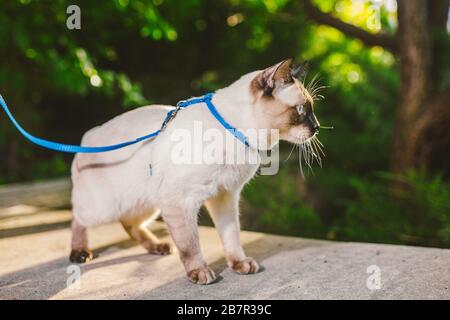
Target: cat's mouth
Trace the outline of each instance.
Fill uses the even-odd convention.
[[[312,139],[317,139],[318,131],[314,131],[306,129],[302,129],[300,134],[294,134],[290,133],[287,140],[292,143],[297,145],[301,145],[305,143],[310,143]]]
[[[313,132],[315,133],[311,133],[311,134],[305,141],[305,142],[309,142],[317,137],[318,133],[319,132]]]

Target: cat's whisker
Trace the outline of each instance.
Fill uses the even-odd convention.
[[[299,136],[298,139],[301,142],[298,144],[299,152],[299,167],[302,177],[305,178],[304,172],[303,169],[303,162],[309,167],[308,153],[306,147],[306,138],[302,136]]]
[[[313,156],[317,158],[319,156],[315,147],[314,140],[312,137],[310,141],[310,146]]]
[[[302,83],[303,87],[305,87],[305,83],[308,73],[308,69],[307,69],[303,78]]]
[[[293,144],[293,147],[292,147],[290,152],[288,156],[284,161],[285,162],[287,162],[290,158],[293,152],[296,147],[296,144]]]
[[[323,150],[323,145],[320,141],[317,136],[314,136],[313,139],[313,141],[319,152],[325,157],[325,154]]]
[[[312,164],[314,160],[314,153],[311,147],[311,140],[308,140],[308,144],[307,144],[309,155],[310,163]]]
[[[301,175],[304,179],[305,176],[304,175],[303,169],[303,165],[302,160],[304,151],[303,150],[303,141],[301,141],[301,143],[299,145],[299,167]]]
[[[313,145],[313,141],[314,140],[310,139],[309,144],[310,151],[312,160],[311,161],[312,165],[314,163],[314,159],[321,167],[321,161],[319,156],[316,152]]]
[[[323,152],[319,147],[315,139],[313,139],[312,144],[313,142],[313,146],[319,158],[321,159],[321,155]]]
[[[308,167],[308,172],[310,171],[314,171],[312,170],[311,161],[312,158],[311,153],[309,147],[309,140],[308,140],[304,142],[305,160],[305,162]]]
[[[321,141],[317,138],[316,139],[317,143],[322,147],[324,147],[324,146]]]
[[[315,97],[317,101],[318,100],[323,100],[326,98],[322,95],[320,94]]]
[[[320,85],[320,80],[319,74],[316,74],[309,82],[306,86],[304,86],[309,93],[313,100],[320,100],[324,99],[324,96],[320,94],[320,91],[328,87],[324,85]]]
[[[316,134],[314,136],[308,139],[305,137],[299,137],[298,140],[301,141],[297,145],[299,149],[299,160],[300,172],[304,178],[303,164],[305,164],[308,169],[308,172],[311,172],[314,176],[314,172],[313,165],[315,161],[321,168],[323,164],[322,161],[322,156],[326,156],[322,149],[323,145],[318,138]]]
[[[318,86],[314,88],[313,87],[311,94],[314,95],[320,91],[321,90],[327,87],[325,86]]]
[[[308,91],[311,91],[319,80],[318,77],[319,76],[318,73],[313,76],[313,77],[309,82],[306,87]]]
[[[316,159],[320,167],[322,167],[322,160],[320,154],[318,146],[317,148],[317,143],[315,137],[315,135],[312,140],[311,140],[313,148],[314,148],[315,152]]]
[[[322,164],[322,156],[325,157],[325,154],[322,149],[317,142],[315,138],[313,144],[316,149],[318,154],[319,154],[320,161]]]

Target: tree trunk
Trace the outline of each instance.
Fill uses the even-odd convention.
[[[431,43],[428,23],[427,2],[423,0],[398,0],[398,54],[400,62],[400,85],[399,100],[396,113],[393,142],[392,171],[397,174],[402,174],[408,169],[417,166],[417,153],[421,136],[428,125],[421,120],[421,114],[427,106],[427,100],[430,91],[431,77]]]
[[[393,142],[392,171],[396,174],[402,174],[410,168],[430,165],[432,155],[438,150],[446,149],[450,141],[444,139],[450,125],[450,108],[449,103],[450,89],[439,90],[439,84],[442,77],[442,68],[440,64],[446,53],[439,38],[433,39],[440,32],[445,34],[447,16],[449,5],[449,0],[436,0],[432,1],[418,0],[398,0],[398,18],[399,24],[398,35],[398,54],[400,61],[400,78],[401,82],[395,122]]]

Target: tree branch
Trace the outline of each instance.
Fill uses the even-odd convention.
[[[385,48],[394,52],[396,51],[396,42],[395,37],[389,35],[383,34],[373,34],[351,24],[345,22],[335,17],[330,14],[322,12],[319,8],[312,4],[311,0],[300,0],[303,4],[305,11],[309,18],[321,24],[327,25],[335,28],[347,35],[358,39],[368,46],[381,46]]]

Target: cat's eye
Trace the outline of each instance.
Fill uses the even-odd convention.
[[[296,107],[298,114],[303,115],[305,114],[304,107],[304,105],[297,105]]]

